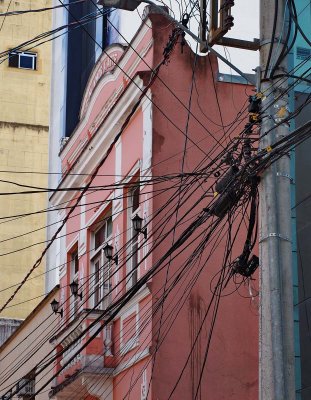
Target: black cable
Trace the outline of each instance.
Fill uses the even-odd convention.
[[[270,46],[269,47],[269,51],[266,64],[266,68],[264,72],[264,78],[266,78],[268,73],[269,67],[270,62],[273,48],[275,39],[275,35],[276,27],[278,16],[278,0],[274,0],[274,11],[273,24],[271,38]]]
[[[1,33],[6,17],[6,15],[4,15],[4,17],[2,21],[1,28],[0,26],[0,31]],[[6,12],[7,14],[11,6],[12,2],[12,0],[10,0],[10,1],[7,8]]]
[[[163,322],[164,324],[167,320],[169,322],[165,332],[158,345],[158,351],[161,346],[164,342],[165,339],[169,333],[181,310],[182,310],[185,303],[189,298],[191,294],[191,291],[194,285],[198,280],[200,275],[207,264],[207,262],[211,256],[211,255],[217,248],[216,241],[207,259],[205,260],[203,265],[187,285],[185,289],[183,287],[181,282],[178,291],[182,290],[182,301],[179,301],[177,297],[176,303],[172,310],[165,318]],[[195,261],[195,259],[201,259],[204,250],[207,243],[206,236],[202,241],[198,248],[196,249],[191,257],[192,261]],[[141,376],[142,372],[141,373],[137,377],[132,385],[127,392],[129,396],[133,387]],[[176,315],[170,323],[168,319],[172,314],[177,307]],[[142,371],[148,366],[153,359],[154,358],[150,358],[145,364],[142,368]],[[150,380],[153,379],[151,375]],[[104,392],[100,394],[104,395]]]
[[[214,165],[215,160],[214,160],[208,165],[210,166]]]
[[[220,145],[224,148],[214,135],[207,128],[193,113],[181,100],[174,92],[165,82],[159,75],[158,79],[165,87],[170,92],[183,108],[187,109],[186,110],[211,137]],[[112,27],[118,34],[135,53],[140,59],[148,68],[152,73],[155,73],[155,71],[146,61],[132,45],[119,30],[110,20],[109,23]],[[98,6],[94,1],[95,0],[91,0],[92,4],[97,7],[97,8],[101,13],[101,11]]]
[[[280,64],[285,58],[289,53],[293,47],[296,41],[297,33],[298,31],[296,25],[295,28],[294,33],[290,45],[288,45],[289,40],[292,33],[292,21],[290,17],[289,20],[287,28],[287,33],[286,37],[284,41],[283,47],[276,61],[274,66],[272,67],[270,75],[269,74],[270,78],[274,78],[274,76],[275,72]],[[289,4],[288,9],[293,5]]]
[[[183,154],[181,164],[181,169],[180,188],[183,184],[183,180],[182,176],[184,172],[185,160],[187,148],[190,113],[192,102],[192,97],[193,93],[195,72],[197,60],[197,55],[198,47],[197,45],[192,71],[192,75],[188,107],[189,113],[188,111],[185,129],[186,136],[184,142]],[[153,373],[156,360],[156,356],[158,348],[159,338],[161,334],[161,327],[164,309],[165,302],[163,301],[161,306],[160,323],[159,321],[160,326],[158,331],[158,335],[156,341],[156,347],[151,370],[151,376]],[[176,206],[175,213],[175,221],[173,233],[172,238],[172,247],[174,244],[177,225],[178,216],[180,208],[181,197],[181,193],[179,190],[179,194]],[[170,256],[169,262],[166,269],[165,279],[163,291],[164,292],[166,291],[166,287],[168,280],[169,275],[169,271],[171,264],[172,259]],[[149,383],[146,398],[148,398],[150,387]]]
[[[158,299],[153,309],[153,318],[160,308],[168,295],[171,291],[171,289],[176,287],[177,281],[182,285],[179,281],[181,276],[187,277],[185,267],[191,268],[192,263],[186,260],[186,265],[179,268],[180,271],[170,286],[171,288],[166,290],[166,293],[163,293],[162,298]],[[174,319],[175,320],[187,298],[189,298],[191,291],[191,289],[199,276],[198,272],[196,279],[192,279],[193,283],[189,282],[185,290],[190,292],[186,296],[186,292],[182,291],[181,298],[179,302],[175,295],[174,297],[176,300],[176,304],[173,308],[171,312],[165,317],[165,323],[172,314],[177,306],[179,307],[179,311],[177,311],[177,314]],[[137,349],[134,355],[135,356],[141,348],[144,343],[150,338],[146,337],[144,341],[140,345]],[[149,361],[143,366],[142,370],[146,368],[151,361],[149,358]],[[126,372],[120,380],[119,379],[118,385],[122,383],[122,381],[126,375]],[[92,386],[93,389],[95,386],[98,392],[98,383],[93,385]],[[204,249],[203,245],[202,243],[198,246],[201,247],[201,253]],[[140,373],[133,384],[133,385],[137,382],[138,378],[142,375]],[[170,329],[169,330],[169,326],[166,331],[165,336],[166,337]],[[105,390],[101,395],[108,395]],[[194,254],[189,258],[194,260]],[[159,292],[160,294],[161,289],[155,294],[156,297]],[[86,367],[90,366],[93,362],[90,362]],[[164,338],[162,338],[160,345],[163,343]],[[131,386],[127,393],[129,394],[131,390]],[[103,386],[106,380],[105,379],[101,386]],[[75,393],[73,398],[77,398],[76,397]],[[203,267],[200,270],[202,273]],[[174,276],[169,279],[172,280]],[[173,321],[170,325],[172,327]],[[217,248],[215,245],[214,250]],[[118,357],[118,354],[114,355]],[[180,288],[178,291],[182,290]],[[126,357],[126,354],[123,356]],[[144,325],[146,326],[146,322]],[[205,242],[205,240],[202,241]],[[197,252],[197,250],[194,251]]]
[[[297,13],[295,3],[293,0],[288,0],[292,7],[293,8],[289,7],[289,10],[291,17],[293,20],[299,32],[307,44],[311,47],[311,42],[302,29],[299,24],[297,17]]]
[[[7,290],[18,285],[18,284],[14,285],[13,285],[1,290],[0,291],[0,292],[6,290]],[[31,278],[28,280],[36,278],[44,274],[44,273],[39,275],[34,277],[35,278]],[[61,267],[65,264],[62,264],[56,267],[57,268]],[[79,232],[82,230],[80,229],[75,232]],[[128,208],[123,208],[123,211],[127,209]],[[166,191],[168,189],[162,189]],[[175,196],[171,197],[171,199],[175,198],[173,197]],[[88,252],[92,251],[92,249],[88,251]],[[103,221],[105,218],[105,216],[102,220]],[[100,218],[99,223],[101,220],[101,219]],[[45,272],[47,273],[50,271]],[[172,187],[169,188],[172,189]],[[124,196],[121,197],[124,198]],[[102,202],[103,201],[99,202],[102,203]],[[62,235],[65,236],[67,235]],[[72,231],[71,233],[73,233]]]
[[[202,244],[201,242],[200,247]]]
[[[142,92],[139,98],[133,107],[128,116],[122,125],[121,129],[112,142],[106,153],[97,165],[94,172],[85,188],[81,192],[78,199],[69,211],[52,237],[50,241],[43,251],[41,255],[37,260],[29,271],[26,275],[22,282],[16,289],[12,295],[4,304],[0,309],[0,313],[4,310],[7,305],[13,300],[16,295],[28,278],[32,273],[41,263],[43,258],[47,251],[55,240],[70,216],[73,212],[77,206],[90,185],[91,185],[96,176],[97,173],[104,163],[105,162],[113,147],[127,125],[130,119],[135,112],[139,105],[141,101],[145,96],[149,88],[153,83],[156,77],[156,74],[153,78]],[[164,60],[168,57],[169,53],[164,56]],[[159,68],[163,65],[164,61],[159,64]],[[111,56],[108,55],[111,60],[115,63]],[[59,1],[63,4],[61,0]]]
[[[53,10],[56,9],[64,7],[61,5],[56,5],[58,6],[40,8],[38,9],[34,9],[18,10],[2,13],[0,13],[0,17],[14,16],[19,15],[31,13],[35,13]],[[70,5],[74,5],[79,4],[83,2],[85,2],[88,0],[78,0],[71,2]]]
[[[177,387],[183,375],[187,365],[190,359],[191,355],[200,335],[204,325],[204,323],[215,299],[216,297],[216,302],[218,298],[218,303],[219,305],[220,294],[219,296],[217,291],[214,291],[211,298],[206,311],[199,328],[194,342],[191,348],[185,363],[184,364],[180,374],[174,386],[169,395],[168,400],[171,398]],[[229,255],[229,252],[227,251],[224,256],[223,265],[221,269],[222,273],[219,278],[216,287],[217,289],[222,288],[222,286],[221,282],[223,282],[223,274],[225,270],[225,266]],[[207,348],[208,349],[209,349],[209,345],[210,343],[211,337],[215,323],[215,317],[213,321],[212,319],[212,323],[209,336],[209,340]],[[218,310],[218,305],[217,308]],[[217,311],[216,314],[217,316]],[[199,384],[198,387],[199,389]],[[197,392],[198,394],[198,389]],[[207,351],[208,354],[208,350]]]
[[[1,58],[0,64],[1,64],[12,56],[10,56],[11,51],[16,51],[20,50],[27,51],[31,50],[34,47],[38,47],[38,46],[50,41],[54,40],[60,36],[55,36],[55,34],[67,28],[72,29],[76,29],[81,27],[87,24],[100,17],[102,15],[96,12],[85,16],[80,19],[80,20],[66,24],[57,28],[40,34],[31,39],[24,42],[13,48],[0,52],[0,60]],[[38,43],[39,41],[48,37],[52,35],[52,38],[42,42]],[[35,44],[35,46],[26,49],[24,47]],[[61,35],[69,32],[68,31],[61,34]]]

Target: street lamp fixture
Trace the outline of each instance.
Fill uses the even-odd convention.
[[[78,284],[74,279],[70,285],[69,285],[71,292],[74,297],[80,297],[80,300],[82,300],[82,292],[80,293],[78,293],[78,289],[79,285]]]
[[[115,256],[112,255],[113,251],[113,246],[112,246],[107,243],[104,248],[103,247],[105,257],[110,261],[111,260],[113,260],[114,261],[117,266],[118,264],[118,257],[117,253]]]
[[[51,305],[52,311],[56,314],[60,314],[61,318],[63,318],[63,309],[62,309],[59,311],[58,312],[59,308],[59,302],[55,299],[50,303]]]
[[[140,5],[141,1],[137,0],[100,0],[99,3],[105,7],[121,9],[131,11],[133,11]]]
[[[143,220],[137,213],[132,219],[133,223],[133,227],[136,232],[144,234],[144,238],[147,239],[147,227],[143,228],[142,226]]]

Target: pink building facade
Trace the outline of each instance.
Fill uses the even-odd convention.
[[[205,318],[213,292],[211,285],[221,265],[225,248],[225,241],[213,241],[203,252],[203,257],[214,248],[203,269],[199,261],[191,264],[191,257],[202,239],[200,227],[188,241],[170,256],[167,252],[207,204],[214,191],[207,189],[206,181],[190,180],[187,174],[204,170],[225,144],[224,127],[234,120],[239,109],[243,109],[251,87],[218,81],[217,60],[211,55],[207,57],[195,56],[187,45],[182,45],[182,37],[163,16],[151,13],[145,19],[130,46],[111,45],[95,65],[84,94],[79,124],[60,153],[63,175],[57,192],[51,198],[53,206],[62,207],[61,218],[68,218],[61,234],[63,245],[60,274],[60,307],[63,311],[63,318],[59,318],[59,332],[50,340],[58,354],[53,385],[48,397],[58,399],[157,400],[178,399],[245,400],[258,398],[258,316],[249,308],[249,300],[235,294],[222,299],[206,363],[205,358],[212,318]],[[133,219],[137,215],[143,220],[140,232],[134,229]],[[238,120],[229,133],[234,137],[242,128]],[[69,284],[78,283],[77,296],[72,295]],[[70,216],[67,211],[78,202]]]

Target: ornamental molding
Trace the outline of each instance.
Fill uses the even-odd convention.
[[[134,83],[129,84],[125,94],[121,97],[115,106],[107,116],[105,120],[98,130],[97,134],[93,138],[91,145],[82,152],[79,158],[79,162],[76,163],[71,170],[72,175],[66,176],[59,187],[81,187],[85,186],[85,178],[83,174],[87,171],[91,171],[95,169],[99,161],[108,150],[133,106],[139,98],[141,92],[144,88],[143,80],[137,75],[134,79]],[[75,195],[74,191],[56,191],[51,200],[52,204],[55,205],[69,202]]]
[[[98,60],[90,76],[87,84],[82,102],[80,114],[80,119],[82,119],[86,112],[91,98],[98,83],[104,75],[112,71],[117,68],[118,63],[125,51],[125,47],[119,44],[113,44],[111,47],[107,48]]]
[[[111,69],[104,71],[102,75],[94,76],[98,64],[105,58],[106,54],[104,53],[99,59],[90,78],[84,93],[85,98],[83,98],[80,116],[81,116],[80,121],[71,136],[69,141],[66,145],[61,153],[61,159],[66,158],[71,149],[76,143],[80,134],[86,127],[89,122],[89,119],[95,103],[104,87],[111,81],[118,81],[125,70],[128,73],[134,63],[139,59],[139,62],[145,56],[151,47],[153,42],[149,41],[143,48],[140,48],[140,44],[150,29],[145,24],[132,41],[129,48],[123,52],[119,59],[118,65]],[[120,45],[113,45],[106,51],[109,52],[117,51],[117,49],[124,48]],[[129,82],[129,80],[126,76],[124,81],[122,79],[122,85],[124,89]],[[91,96],[87,97],[87,94],[91,85],[93,87]],[[91,82],[96,82],[95,87]],[[110,104],[110,98],[106,101]],[[130,59],[135,57],[134,62]],[[146,65],[144,69],[148,69]],[[132,75],[135,74],[133,70]],[[105,107],[106,103],[102,106]],[[130,75],[131,78],[134,77]]]

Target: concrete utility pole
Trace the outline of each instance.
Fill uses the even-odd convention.
[[[260,186],[260,252],[261,274],[260,327],[260,373],[259,382],[260,400],[295,400],[294,359],[293,302],[292,271],[290,188],[290,159],[287,154],[267,169],[263,175]],[[260,148],[266,148],[277,140],[287,135],[289,131],[288,125],[284,123],[275,128],[275,124],[281,122],[287,115],[288,96],[286,92],[287,88],[287,79],[278,79],[262,81],[260,90],[264,96],[262,103],[263,116],[261,134],[269,133],[260,140]],[[266,70],[274,20],[274,9],[270,0],[260,0],[260,7],[261,46],[260,53],[261,73],[263,78]],[[279,0],[274,45],[270,65],[275,63],[283,46],[282,39],[285,35],[286,30],[283,26],[285,0]],[[287,70],[287,62],[286,57],[277,68],[276,74],[284,74]],[[270,76],[271,66],[266,75]],[[267,106],[277,99],[271,107]]]

